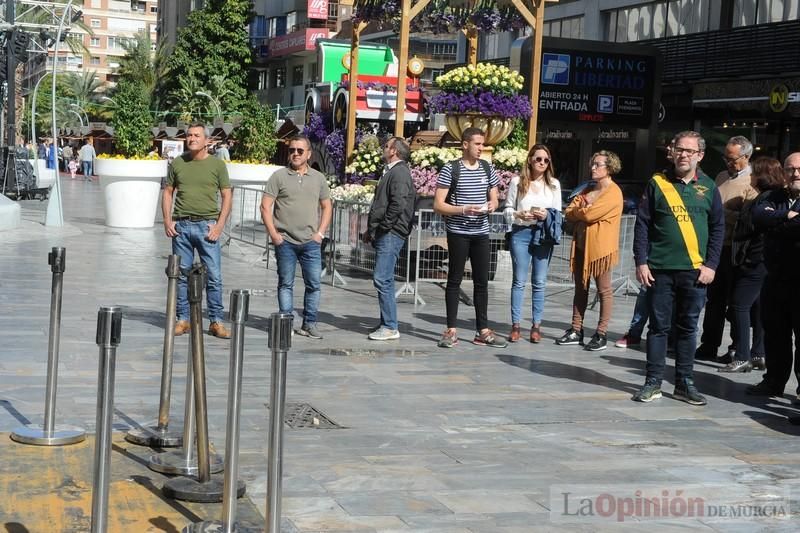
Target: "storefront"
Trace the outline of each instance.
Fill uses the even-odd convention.
[[[619,154],[624,169],[615,179],[622,186],[626,196],[638,196],[646,177],[652,175],[656,159],[657,129],[659,109],[661,60],[657,49],[645,46],[544,37],[539,99],[536,103],[539,113],[537,141],[545,143],[553,154],[554,167],[564,189],[570,189],[589,178],[589,158],[597,150],[609,150]],[[513,45],[511,57],[511,68],[517,69],[528,80],[530,73],[531,39],[520,39]]]

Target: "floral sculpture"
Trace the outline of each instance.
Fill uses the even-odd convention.
[[[462,130],[472,126],[482,128],[487,134],[486,144],[492,146],[502,141],[513,130],[513,119],[528,119],[531,114],[531,105],[527,98],[518,94],[523,86],[523,78],[519,73],[504,66],[484,63],[457,68],[436,78],[436,84],[443,90],[429,101],[429,108],[434,113],[443,113],[448,116],[447,124],[448,130],[456,138],[460,139]]]

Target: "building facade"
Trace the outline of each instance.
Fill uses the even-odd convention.
[[[85,30],[75,25],[71,27],[69,35],[73,41],[81,43],[84,50],[73,50],[63,44],[59,48],[58,64],[60,72],[94,72],[98,82],[114,84],[116,80],[115,70],[119,65],[119,59],[125,55],[124,44],[139,33],[148,33],[155,47],[157,36],[157,15],[160,5],[158,0],[127,1],[109,0],[83,0],[81,21],[90,31]],[[26,90],[31,90],[36,81],[46,72],[52,70],[53,52],[52,47],[46,56],[42,55],[26,63],[23,86]],[[161,4],[170,4],[167,0],[162,0]]]
[[[731,135],[744,135],[753,141],[759,153],[780,158],[800,148],[800,0],[658,0],[644,2],[640,0],[565,0],[547,7],[544,28],[544,35],[620,43],[633,43],[653,46],[661,51],[663,66],[659,132],[661,144],[676,131],[690,128],[700,131],[709,142],[709,153],[703,163],[704,170],[712,174],[724,166],[717,154]]]

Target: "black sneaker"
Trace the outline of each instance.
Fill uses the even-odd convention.
[[[584,345],[584,335],[583,330],[577,331],[571,328],[566,330],[564,335],[554,342],[558,345]]]
[[[692,379],[687,378],[683,378],[676,383],[673,395],[675,399],[687,402],[692,405],[697,405],[699,406],[707,404],[707,399],[699,393],[694,384]]]
[[[783,396],[784,391],[784,387],[779,387],[770,382],[764,379],[757,384],[748,386],[745,391],[747,395],[766,396],[774,396],[779,397]]]
[[[713,349],[706,345],[702,345],[697,348],[695,354],[694,359],[698,361],[717,361],[717,356],[716,349]]]
[[[737,360],[736,357],[736,349],[729,348],[727,352],[721,356],[717,357],[716,362],[724,365],[728,365]]]
[[[607,338],[606,334],[601,334],[596,332],[592,337],[589,343],[585,345],[585,350],[590,351],[599,351],[607,349]]]
[[[645,384],[640,390],[633,394],[632,399],[634,401],[647,403],[662,397],[662,393],[660,383],[654,380],[646,380]]]
[[[766,370],[765,358],[762,354],[761,356],[751,356],[751,362],[754,370],[759,370],[761,371]]]

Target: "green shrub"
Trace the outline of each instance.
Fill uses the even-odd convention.
[[[275,121],[275,116],[269,107],[262,104],[252,95],[246,102],[241,123],[232,133],[232,138],[236,141],[233,151],[234,159],[247,162],[267,163],[274,154],[277,148],[277,141]]]

